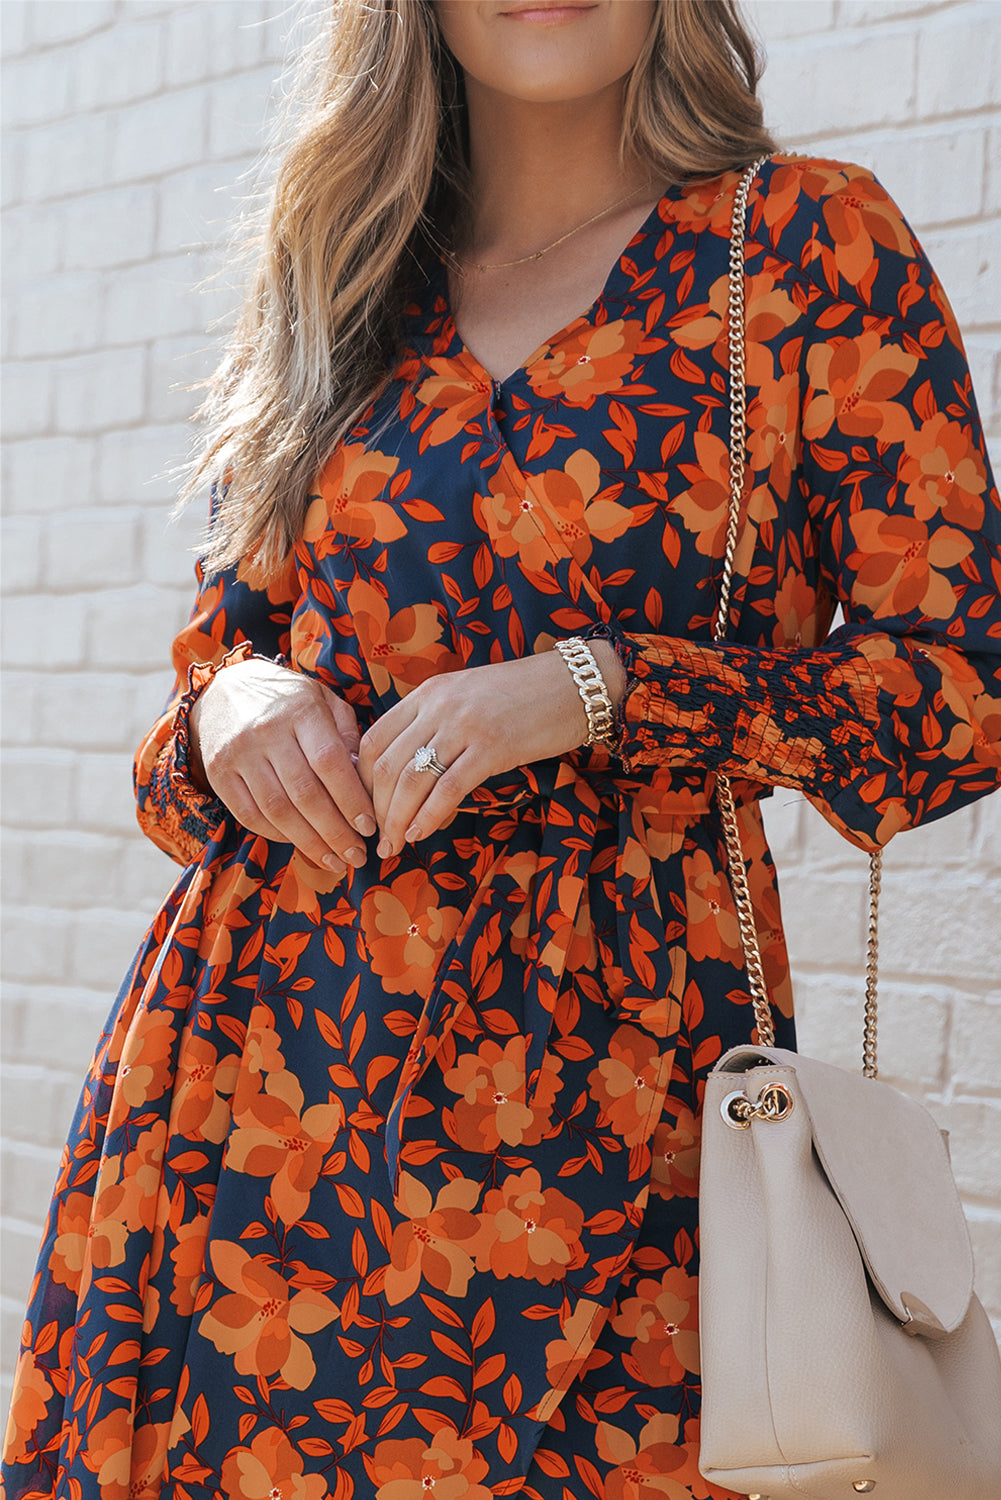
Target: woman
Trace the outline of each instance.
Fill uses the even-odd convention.
[[[957,330],[940,288],[898,210],[865,170],[771,154],[751,186],[746,250],[749,471],[728,643],[710,644],[727,509],[726,289],[730,209],[740,169],[771,151],[754,96],[754,54],[732,6],[664,0],[388,0],[384,7],[332,7],[327,59],[282,171],[247,310],[208,401],[209,436],[196,480],[221,474],[197,604],[175,647],[179,693],[137,757],[140,818],[151,837],[187,867],[142,946],[99,1047],[64,1159],[33,1294],[7,1445],[10,1496],[414,1498],[721,1496],[698,1475],[697,1170],[701,1084],[720,1052],[751,1035],[746,977],[712,787],[718,772],[732,775],[782,1046],[794,1040],[777,894],[758,803],[773,786],[796,787],[862,849],[971,800],[998,784],[998,510]],[[601,674],[603,718],[568,671],[583,640]]]

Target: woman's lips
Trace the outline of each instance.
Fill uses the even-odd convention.
[[[567,0],[558,0],[558,3],[550,5],[541,4],[538,0],[530,0],[527,5],[520,7],[512,7],[501,12],[502,17],[531,23],[556,25],[575,19],[585,13],[596,8],[595,0],[586,0],[586,3],[567,3]]]

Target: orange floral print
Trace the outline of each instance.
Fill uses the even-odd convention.
[[[419,1180],[407,1172],[400,1172],[396,1196],[398,1209],[407,1219],[394,1230],[390,1250],[390,1264],[385,1277],[386,1297],[391,1304],[398,1304],[410,1296],[422,1282],[451,1296],[464,1296],[473,1270],[472,1249],[481,1229],[473,1211],[481,1194],[478,1184],[459,1178],[447,1183],[434,1199]]]
[[[443,1425],[428,1439],[385,1440],[379,1443],[370,1458],[366,1455],[366,1469],[375,1488],[375,1500],[427,1500],[430,1495],[437,1500],[491,1500],[493,1490],[478,1481],[487,1477],[489,1467],[470,1440],[459,1436],[453,1428]]]
[[[46,1415],[49,1401],[53,1394],[53,1386],[31,1352],[25,1360],[19,1374],[19,1382],[9,1409],[4,1445],[14,1463],[21,1462],[28,1454],[30,1441],[38,1425]]]
[[[215,1240],[211,1246],[211,1263],[218,1282],[227,1289],[227,1294],[217,1299],[201,1319],[198,1332],[213,1343],[219,1353],[232,1356],[237,1374],[267,1376],[278,1373],[295,1390],[306,1390],[317,1372],[311,1349],[300,1335],[322,1332],[339,1314],[339,1309],[326,1294],[306,1288],[294,1291],[264,1256],[252,1256],[237,1243]]]
[[[248,1446],[238,1446],[230,1451],[223,1462],[221,1476],[221,1493],[229,1500],[325,1500],[329,1493],[327,1484],[322,1474],[304,1474],[304,1457],[279,1428],[270,1428],[255,1435]]]
[[[602,1060],[589,1076],[589,1082],[608,1126],[630,1146],[640,1144],[648,1138],[652,1126],[651,1113],[659,1099],[661,1067],[659,1043],[647,1032],[629,1025],[618,1027],[611,1038],[608,1057]]]
[[[966,426],[949,418],[945,412],[938,411],[905,437],[903,454],[898,472],[904,491],[904,500],[920,521],[930,521],[938,516],[958,526],[977,528],[983,524],[985,512],[984,495],[988,487],[986,465]]]
[[[361,926],[374,970],[380,977],[387,992],[395,994],[415,993],[427,996],[433,979],[438,957],[457,929],[461,916],[459,908],[439,905],[439,892],[422,870],[402,873],[386,885],[372,887],[361,900]]]
[[[307,510],[302,540],[321,551],[340,545],[345,535],[367,546],[374,541],[389,542],[402,536],[406,529],[404,520],[390,504],[380,498],[399,466],[398,458],[375,452],[361,443],[342,445],[330,456],[317,481],[318,493]]]
[[[689,1108],[681,1107],[674,1122],[661,1118],[654,1132],[652,1141],[653,1161],[651,1176],[651,1192],[663,1198],[684,1197],[696,1197],[698,1192],[700,1154],[701,1126]]]
[[[831,235],[834,262],[840,275],[853,286],[860,287],[870,281],[877,265],[876,245],[904,256],[912,256],[914,252],[913,240],[896,206],[881,185],[872,179],[857,175],[827,195],[823,207],[824,218]]]
[[[698,465],[684,464],[678,466],[688,482],[688,488],[675,499],[672,506],[687,530],[696,536],[696,550],[704,556],[713,556],[722,550],[729,499],[729,447],[722,439],[711,433],[696,433],[694,441]]]
[[[858,567],[857,598],[871,610],[875,619],[915,613],[939,620],[951,620],[957,609],[957,592],[947,572],[968,557],[973,547],[968,535],[952,527],[941,526],[933,530],[915,517],[861,510],[849,518],[858,551],[854,554]]]
[[[615,1333],[632,1340],[629,1353],[624,1356],[624,1362],[644,1384],[657,1388],[673,1385],[684,1378],[685,1372],[699,1373],[697,1280],[678,1267],[669,1267],[659,1280],[643,1277],[636,1283],[635,1294],[624,1298],[610,1320]]]
[[[170,1251],[170,1258],[173,1265],[173,1287],[170,1300],[182,1316],[189,1316],[194,1309],[196,1294],[203,1275],[209,1225],[208,1216],[202,1216],[176,1228],[175,1241]]]
[[[421,449],[428,445],[438,446],[450,442],[460,434],[466,426],[482,415],[489,404],[491,383],[465,350],[460,350],[457,355],[448,359],[428,358],[425,363],[433,373],[421,382],[416,392],[418,400],[423,406],[441,412],[422,430]]]
[[[742,968],[744,961],[736,910],[729,881],[725,872],[717,867],[704,849],[684,858],[685,889],[687,912],[687,947],[690,960],[698,961],[710,957]]]
[[[465,1149],[488,1152],[497,1150],[503,1145],[510,1147],[537,1144],[550,1129],[550,1116],[560,1083],[561,1059],[556,1056],[547,1056],[530,1103],[526,1103],[525,1061],[528,1039],[518,1036],[501,1045],[490,1039],[483,1042],[475,1054],[465,1053],[444,1076],[445,1085],[460,1097],[449,1112],[446,1125],[456,1142]]]
[[[234,1127],[227,1146],[227,1164],[232,1170],[270,1179],[270,1192],[274,1207],[286,1224],[292,1225],[305,1215],[326,1154],[345,1119],[343,1103],[331,1093],[326,1104],[317,1103],[306,1108],[301,1083],[291,1072],[272,1073],[252,1091],[243,1089],[234,1101],[233,1118]]]
[[[543,571],[554,562],[553,543],[534,513],[537,501],[508,466],[502,466],[491,479],[486,493],[475,493],[473,499],[473,514],[477,523],[490,539],[493,550],[500,558],[517,558],[521,567],[528,573]]]
[[[229,1099],[236,1087],[240,1068],[240,1058],[232,1053],[220,1060],[216,1047],[206,1039],[186,1033],[182,1040],[178,1060],[178,1078],[175,1088],[175,1102],[172,1120],[174,1128],[181,1134],[190,1138],[221,1143],[225,1138],[230,1122]]]
[[[803,434],[812,441],[827,438],[834,424],[845,437],[878,438],[880,442],[903,442],[914,428],[907,406],[895,400],[902,391],[918,365],[918,356],[872,330],[853,338],[834,338],[828,343],[812,345],[807,354],[806,365],[813,390],[803,413]]]
[[[602,470],[593,455],[584,449],[578,449],[568,457],[563,468],[545,470],[527,483],[525,493],[533,509],[540,504],[546,507],[555,520],[566,546],[582,565],[591,557],[593,540],[610,543],[623,534],[633,522],[632,512],[613,498],[614,490],[602,489]]]
[[[535,393],[542,398],[561,397],[569,406],[587,408],[594,404],[597,397],[620,390],[630,372],[634,360],[644,341],[644,326],[639,320],[615,319],[595,326],[582,321],[579,326],[573,325],[564,332],[555,343],[547,347],[538,361],[530,360],[529,381]]]
[[[94,1426],[82,1460],[96,1476],[100,1487],[101,1500],[141,1500],[144,1496],[157,1493],[167,1448],[168,1424],[146,1424],[133,1430],[132,1411],[127,1408],[119,1408]]]
[[[485,1194],[476,1254],[477,1269],[490,1269],[499,1280],[511,1276],[529,1278],[546,1285],[564,1276],[576,1261],[580,1250],[580,1235],[584,1216],[579,1206],[555,1188],[543,1188],[540,1175],[534,1168],[507,1176],[499,1187],[488,1190]]]
[[[712,789],[720,771],[732,780],[779,1045],[793,1045],[788,959],[760,799],[776,786],[808,799],[847,840],[866,850],[1001,783],[999,506],[955,324],[940,286],[898,212],[862,168],[775,156],[759,169],[747,204],[748,454],[730,633],[714,644],[728,492],[726,241],[737,174],[670,186],[613,268],[601,297],[498,385],[460,340],[438,264],[401,318],[401,360],[316,481],[306,533],[271,579],[253,555],[207,580],[175,644],[176,692],[135,759],[141,826],[184,870],[151,924],[93,1060],[63,1159],[25,1326],[4,1475],[10,1500],[217,1495],[229,1500],[486,1500],[490,1497],[725,1500],[698,1475],[698,1109],[709,1069],[755,1031]],[[190,709],[213,674],[252,654],[288,662],[352,704],[363,732],[432,675],[515,661],[574,633],[611,640],[627,674],[616,754],[598,744],[486,777],[440,831],[332,882],[285,845],[246,832],[191,774]]]
[[[402,693],[439,672],[457,669],[462,662],[440,642],[445,622],[438,610],[428,603],[409,605],[390,613],[384,592],[362,579],[355,579],[348,591],[348,605],[357,634],[359,648],[365,659],[376,691],[383,694],[396,685]]]

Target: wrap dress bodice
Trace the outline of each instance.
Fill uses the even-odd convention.
[[[100,1044],[60,1174],[28,1327],[7,1452],[10,1496],[417,1500],[431,1490],[452,1500],[722,1496],[698,1476],[697,1171],[701,1082],[724,1049],[751,1037],[753,1019],[713,783],[732,777],[780,1045],[794,1044],[775,870],[764,839],[759,800],[777,786],[794,788],[861,849],[983,794],[999,782],[999,513],[958,334],[943,293],[900,213],[867,171],[835,163],[773,157],[751,189],[747,244],[748,474],[727,640],[712,643],[728,501],[727,261],[734,174],[669,190],[616,262],[598,299],[498,383],[461,342],[440,272],[408,312],[403,352],[377,399],[318,474],[301,539],[280,578],[264,580],[250,561],[202,584],[191,621],[175,642],[178,691],[136,760],[140,818],[151,837],[187,867],[140,950]],[[353,704],[361,730],[430,676],[523,657],[571,634],[611,639],[628,672],[616,743],[512,768],[473,789],[447,828],[337,879],[239,826],[189,775],[186,709],[212,673],[253,650],[318,678]]]

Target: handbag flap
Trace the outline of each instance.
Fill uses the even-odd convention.
[[[973,1260],[969,1235],[942,1134],[928,1111],[892,1086],[783,1049],[745,1046],[732,1049],[717,1064],[716,1072],[744,1074],[770,1062],[793,1070],[810,1118],[815,1152],[851,1226],[870,1277],[889,1310],[912,1332],[934,1337],[953,1332],[965,1318],[973,1293]],[[756,1100],[758,1085],[748,1078],[745,1090]],[[781,1122],[763,1121],[761,1130],[781,1130]]]

